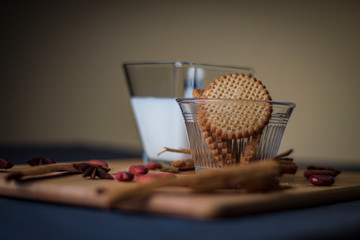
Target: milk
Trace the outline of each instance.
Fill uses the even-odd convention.
[[[186,149],[190,149],[186,133],[185,124],[179,107],[174,98],[135,97],[131,97],[131,101],[132,107],[134,112],[144,151],[147,157],[147,161],[161,160],[170,161],[181,160],[191,158],[191,154],[186,154],[170,152],[166,152],[158,156],[157,154],[162,151],[166,147],[180,149],[184,148]]]

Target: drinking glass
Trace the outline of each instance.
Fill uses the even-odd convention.
[[[194,88],[204,88],[217,77],[231,73],[242,73],[246,75],[254,75],[254,70],[246,67],[226,66],[186,62],[152,62],[150,63],[124,63],[123,67],[131,97],[131,102],[144,152],[143,153],[143,159],[145,163],[150,162],[173,161],[192,158],[190,154],[186,154],[166,151],[162,155],[157,154],[166,148],[164,147],[178,149],[190,149],[185,126],[182,114],[175,99],[178,98],[191,98]]]

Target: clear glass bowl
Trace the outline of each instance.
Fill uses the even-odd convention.
[[[239,100],[207,99],[179,98],[175,100],[178,102],[184,118],[192,156],[196,168],[220,168],[237,164],[246,164],[253,161],[262,161],[273,158],[278,152],[287,123],[296,104],[288,102],[265,101]],[[218,131],[203,122],[204,117],[210,121],[219,122],[224,127],[223,131]],[[256,113],[259,108],[266,109],[265,113],[260,111]],[[251,129],[247,131],[240,134],[242,129]],[[232,134],[230,132],[237,132],[238,134]],[[234,131],[234,127],[239,130]],[[247,122],[249,118],[251,121]]]

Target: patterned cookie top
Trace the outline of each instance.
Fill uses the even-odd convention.
[[[272,99],[269,94],[264,85],[260,81],[253,77],[247,76],[243,74],[228,74],[228,75],[217,78],[208,85],[205,90],[195,89],[193,93],[194,97],[198,98],[225,99],[232,99],[224,101],[216,101],[201,105],[198,114],[198,122],[205,129],[210,131],[223,138],[230,139],[237,139],[252,136],[261,132],[270,119],[272,110],[271,106],[267,101]],[[232,101],[234,100],[245,100],[243,101]]]
[[[245,101],[224,100],[222,101],[206,102],[200,106],[198,113],[198,121],[204,129],[216,133],[216,135],[226,139],[236,139],[248,137],[260,133],[269,120],[272,112],[270,104],[263,101]]]
[[[199,89],[194,89],[193,96],[196,98],[205,98],[228,99],[251,100],[271,100],[269,93],[264,85],[260,81],[255,78],[248,75],[233,73],[235,74],[230,74],[217,78],[208,85],[205,90]]]

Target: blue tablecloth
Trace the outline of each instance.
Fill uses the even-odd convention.
[[[189,219],[141,214],[126,213],[46,203],[0,197],[0,239],[119,239],[201,239],[285,239],[357,239],[360,232],[360,200],[356,200],[323,206],[291,210],[232,218],[201,221]],[[124,151],[80,146],[50,147],[0,147],[0,156],[16,163],[22,163],[27,159],[36,156],[46,156],[51,157],[60,162],[99,159],[139,157],[140,153],[129,153]]]

